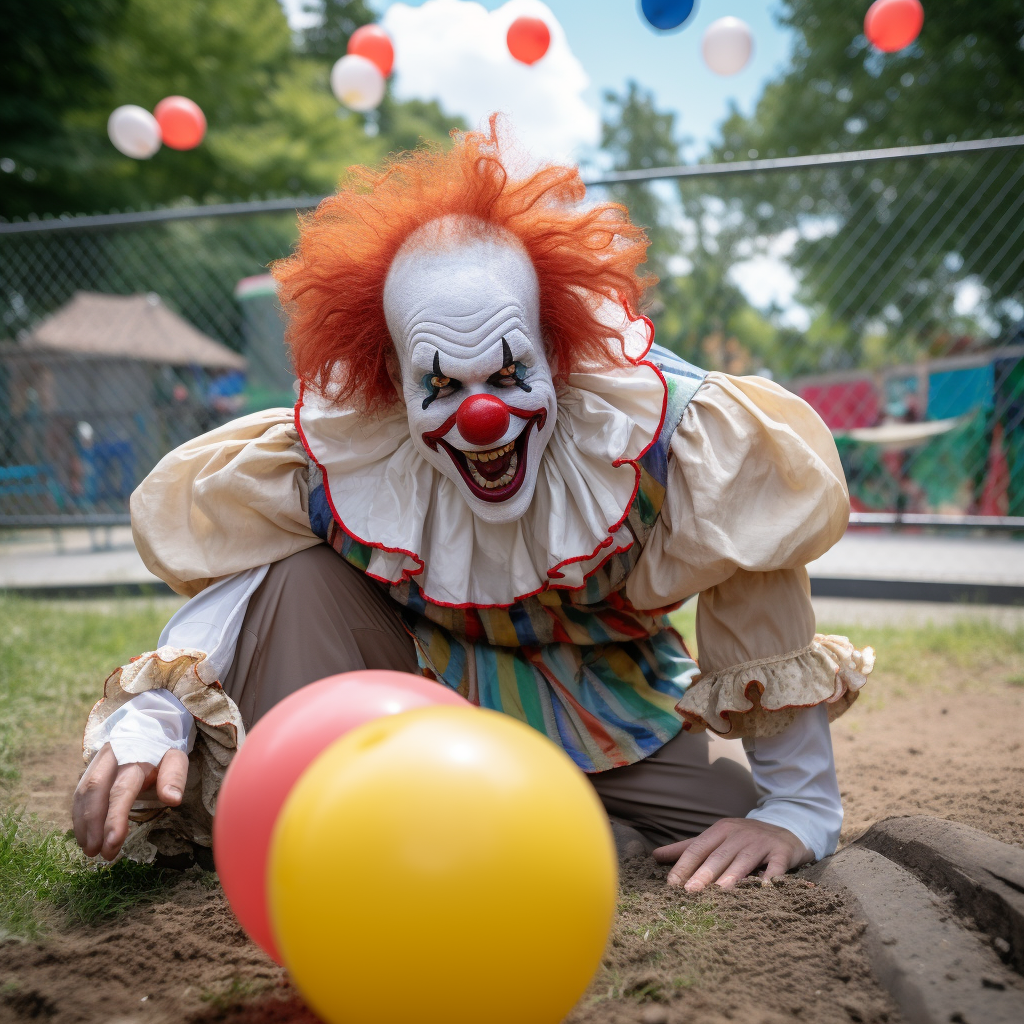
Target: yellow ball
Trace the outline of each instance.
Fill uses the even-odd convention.
[[[276,940],[297,987],[315,1012],[330,1024],[558,1024],[580,997],[599,964],[612,921],[617,881],[614,845],[603,809],[589,782],[564,753],[536,731],[500,713],[479,709],[437,706],[390,716],[363,725],[329,747],[300,778],[281,812],[272,840],[268,896]]]

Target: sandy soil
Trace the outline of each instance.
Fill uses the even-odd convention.
[[[617,925],[599,976],[569,1019],[572,1024],[742,1024],[898,1022],[901,1016],[870,974],[854,922],[837,896],[794,876],[766,888],[751,880],[732,892],[688,895],[663,887],[664,871],[644,859],[625,866]],[[280,970],[246,939],[234,921],[212,876],[195,873],[183,877],[161,902],[91,928],[54,927],[42,943],[9,941],[0,946],[0,1021],[46,1020],[58,1024],[150,1024],[227,1021],[237,1024],[314,1024]],[[923,812],[964,822],[1010,842],[1024,846],[1024,688],[993,680],[958,693],[944,686],[940,697],[894,697],[860,703],[834,727],[837,762],[847,810],[846,842],[880,817]],[[66,748],[36,752],[25,761],[17,799],[41,817],[67,827],[70,789],[79,767],[77,750]]]

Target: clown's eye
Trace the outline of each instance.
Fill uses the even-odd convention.
[[[444,374],[440,370],[438,355],[435,351],[433,371],[425,375],[422,379],[423,386],[430,394],[423,400],[422,407],[424,411],[435,399],[452,394],[461,387],[461,382]]]
[[[532,390],[525,382],[523,378],[526,371],[525,365],[519,362],[513,362],[504,367],[488,380],[491,385],[498,388],[519,387],[527,391]]]
[[[498,388],[518,387],[527,393],[533,390],[525,381],[526,367],[523,363],[513,360],[510,348],[506,340],[502,337],[503,351],[503,367],[489,378],[488,383],[492,386]]]

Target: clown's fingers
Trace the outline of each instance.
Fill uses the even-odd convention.
[[[104,745],[93,758],[78,784],[74,793],[72,804],[72,819],[76,841],[87,856],[94,856],[99,853],[103,840],[103,828],[107,813],[110,791],[118,771],[117,761],[108,743]]]
[[[744,847],[742,841],[739,837],[729,837],[731,838],[715,849],[691,875],[684,885],[684,889],[688,892],[698,892],[702,890],[708,885],[717,880],[724,870],[743,854]]]
[[[141,791],[146,788],[156,771],[155,766],[145,763],[131,763],[119,766],[116,777],[110,789],[109,800],[104,827],[103,844],[100,852],[104,859],[111,860],[116,856],[128,833],[130,811]]]
[[[703,872],[708,867],[723,867],[730,862],[739,847],[724,851],[727,855],[723,861],[723,852],[719,849],[729,842],[738,819],[721,819],[698,836],[685,842],[685,850],[669,873],[667,881],[671,885],[686,884],[700,867]],[[666,847],[666,851],[675,847]],[[703,888],[702,883],[696,888]],[[682,847],[684,844],[673,844]],[[713,858],[713,864],[708,862]]]
[[[188,756],[185,752],[175,749],[170,749],[164,755],[159,766],[156,786],[157,796],[162,803],[169,806],[176,806],[180,804],[184,792],[189,765]]]
[[[723,889],[732,889],[736,883],[752,874],[758,866],[762,864],[773,855],[759,845],[748,845],[741,850],[719,877],[716,884]]]
[[[773,851],[763,875],[764,884],[768,885],[773,879],[784,876],[790,868],[795,865],[791,863],[793,859],[788,851]]]
[[[728,827],[724,827],[708,837],[707,845],[693,844],[669,873],[668,884],[673,885],[682,884],[687,891],[694,892],[699,891],[715,880],[744,848],[743,836],[734,834]]]
[[[698,837],[691,837],[691,838],[665,846],[657,848],[653,852],[653,856],[657,863],[675,863],[687,849],[689,845],[697,841]]]

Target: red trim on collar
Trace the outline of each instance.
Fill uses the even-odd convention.
[[[492,604],[452,603],[432,598],[421,587],[421,594],[428,603],[452,609],[476,609],[507,608],[549,589],[576,591],[585,590],[587,580],[613,557],[630,549],[633,540],[611,551],[584,575],[584,583],[579,586],[561,585],[551,581],[564,578],[564,574],[559,571],[566,566],[595,558],[602,549],[613,545],[614,535],[627,519],[640,487],[641,473],[639,462],[656,443],[664,427],[667,412],[668,394],[667,383],[659,368],[645,358],[654,343],[655,328],[651,320],[645,315],[636,318],[630,317],[632,323],[641,318],[648,326],[648,339],[646,347],[636,358],[630,356],[623,341],[623,353],[627,360],[635,366],[646,365],[655,372],[662,384],[663,394],[659,423],[650,441],[635,458],[614,460],[612,464],[615,468],[627,464],[633,465],[635,480],[631,495],[620,518],[605,530],[609,535],[590,553],[563,559],[547,570],[548,581],[533,591],[516,596],[509,602]],[[299,438],[309,457],[323,474],[324,491],[335,522],[340,529],[357,543],[389,553],[401,554],[413,560],[419,566],[413,570],[402,568],[400,579],[390,580],[365,571],[366,576],[391,586],[407,582],[416,582],[415,577],[420,575],[425,567],[425,561],[415,552],[362,538],[348,528],[336,509],[331,494],[327,470],[315,457],[302,427],[300,415],[306,389],[304,384],[300,384],[299,396],[294,408],[294,421]]]

